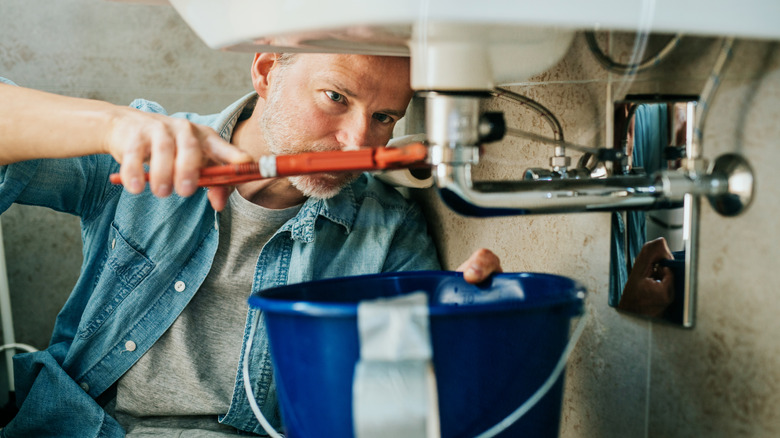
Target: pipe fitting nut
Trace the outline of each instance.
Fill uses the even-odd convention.
[[[435,166],[441,164],[461,165],[468,164],[478,164],[479,160],[479,146],[468,146],[448,147],[437,145],[431,145],[429,148],[429,155],[431,164]]]
[[[663,198],[670,201],[679,201],[683,199],[685,195],[689,193],[696,194],[696,184],[686,173],[679,171],[661,171],[656,174],[656,181],[661,190]]]
[[[571,166],[571,157],[567,156],[555,156],[550,158],[550,166],[554,168],[565,168]]]

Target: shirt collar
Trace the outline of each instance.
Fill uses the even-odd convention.
[[[332,222],[343,226],[345,234],[349,234],[352,230],[358,211],[355,193],[352,185],[348,185],[332,198],[327,199],[309,198],[296,216],[282,227],[279,231],[289,231],[294,239],[309,243],[313,241],[316,221],[318,217],[322,217]]]
[[[252,110],[257,102],[258,96],[255,91],[244,96],[223,110],[212,123],[212,126],[223,139],[227,141],[231,140],[234,129],[244,112]]]

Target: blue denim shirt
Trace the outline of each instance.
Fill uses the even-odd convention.
[[[80,277],[58,317],[49,347],[43,351],[15,356],[16,390],[20,413],[0,434],[4,436],[114,437],[125,435],[120,425],[100,407],[110,400],[115,383],[176,319],[208,274],[218,243],[218,214],[210,206],[203,188],[191,197],[156,198],[149,190],[135,196],[108,182],[109,175],[120,168],[110,155],[96,155],[70,159],[34,160],[0,167],[0,212],[5,211],[13,202],[43,206],[80,216],[84,260]],[[391,188],[365,174],[330,200],[308,199],[295,217],[282,226],[264,247],[258,259],[252,290],[316,279],[390,271],[439,269],[439,263],[421,211]],[[252,386],[266,417],[278,419],[274,400],[271,362],[264,331],[259,330],[251,352],[244,351],[254,310],[248,312],[240,364],[249,356]],[[240,430],[264,434],[247,401],[239,372],[230,409],[219,420]],[[218,115],[173,114],[213,128],[228,141],[243,108],[255,97],[249,94]],[[165,112],[158,104],[138,99],[132,106],[146,111]]]

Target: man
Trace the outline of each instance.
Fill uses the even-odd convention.
[[[244,349],[253,313],[245,304],[249,291],[322,278],[402,270],[438,269],[439,265],[419,209],[368,175],[323,174],[241,183],[232,193],[222,188],[198,189],[195,184],[199,168],[208,162],[244,162],[262,155],[385,145],[411,97],[408,59],[343,55],[296,55],[256,54],[252,66],[252,81],[256,94],[246,96],[216,116],[181,114],[176,119],[96,102],[55,96],[0,84],[0,163],[17,163],[0,168],[0,212],[14,202],[42,205],[81,216],[85,258],[80,278],[58,318],[48,350],[19,356],[15,365],[20,413],[0,434],[4,436],[86,436],[161,435],[220,436],[240,430],[263,434],[244,395],[242,377],[235,372],[248,359],[254,392],[264,414],[278,428],[280,424],[267,341],[261,328],[250,352]],[[468,281],[476,282],[501,269],[496,256],[481,249],[460,267]],[[132,106],[149,112],[165,113],[157,104],[137,100]],[[126,190],[108,183],[108,175],[119,170]],[[149,162],[150,190],[144,190],[143,162]]]

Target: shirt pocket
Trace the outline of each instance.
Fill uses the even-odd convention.
[[[88,306],[86,306],[79,336],[86,339],[92,336],[111,316],[125,299],[149,274],[153,269],[155,264],[132,246],[112,223],[107,257],[101,273],[98,278]]]

